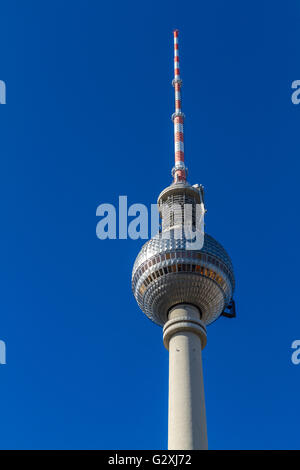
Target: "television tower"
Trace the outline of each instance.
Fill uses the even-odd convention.
[[[172,118],[174,124],[175,164],[172,170],[173,181],[171,185],[164,189],[158,197],[158,207],[161,218],[162,226],[158,234],[144,244],[135,261],[132,273],[132,287],[134,295],[142,311],[154,322],[163,327],[163,342],[169,353],[169,405],[168,428],[168,449],[175,450],[207,449],[206,417],[202,365],[202,350],[205,346],[207,337],[206,326],[222,316],[235,317],[235,306],[232,298],[235,284],[232,263],[229,256],[221,244],[208,234],[204,234],[204,191],[201,185],[190,185],[187,181],[187,170],[184,157],[184,116],[181,105],[181,91],[182,81],[180,75],[178,41],[178,31],[174,30],[174,78],[172,83],[175,90],[175,111]]]

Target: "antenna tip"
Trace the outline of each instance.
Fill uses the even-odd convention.
[[[176,30],[173,30],[173,33],[175,37],[178,37],[179,30],[178,29],[174,29]]]

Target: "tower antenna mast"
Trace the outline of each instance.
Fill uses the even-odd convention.
[[[175,111],[172,116],[172,120],[174,124],[175,165],[172,170],[172,174],[175,183],[178,182],[186,182],[187,171],[184,160],[184,122],[185,116],[181,108],[181,91],[182,81],[180,75],[179,50],[179,46],[178,39],[179,34],[178,30],[174,30],[173,34],[174,36],[174,78],[172,82],[175,92]]]

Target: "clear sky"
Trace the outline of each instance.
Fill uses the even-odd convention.
[[[0,365],[0,392],[1,408],[0,449],[49,449],[166,449],[167,438],[168,355],[162,344],[162,331],[141,313],[131,292],[131,269],[143,240],[99,240],[96,236],[96,207],[103,202],[117,205],[119,195],[128,195],[128,203],[155,204],[158,193],[171,182],[170,170],[173,164],[173,130],[170,116],[173,111],[173,28],[179,28],[185,121],[185,149],[190,183],[203,183],[206,193],[206,230],[223,244],[231,256],[235,267],[237,319],[221,318],[208,328],[208,342],[203,354],[209,445],[210,449],[299,448],[300,367],[291,363],[291,343],[300,337],[299,292],[299,136],[300,106],[291,104],[291,82],[300,78],[300,11],[298,2],[250,1],[168,1],[132,2],[9,0],[1,2],[0,77],[7,84],[7,104],[0,106],[1,160],[0,184],[1,218],[1,291],[0,338],[7,343],[7,365]]]

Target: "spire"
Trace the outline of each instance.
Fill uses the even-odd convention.
[[[178,40],[178,29],[173,32],[174,36],[174,78],[172,84],[175,90],[175,113],[171,116],[174,124],[174,134],[175,156],[175,165],[172,170],[172,175],[174,179],[174,183],[179,182],[185,182],[187,170],[185,166],[184,159],[184,136],[183,125],[185,117],[181,110],[181,89],[182,81],[180,77],[179,55]]]

